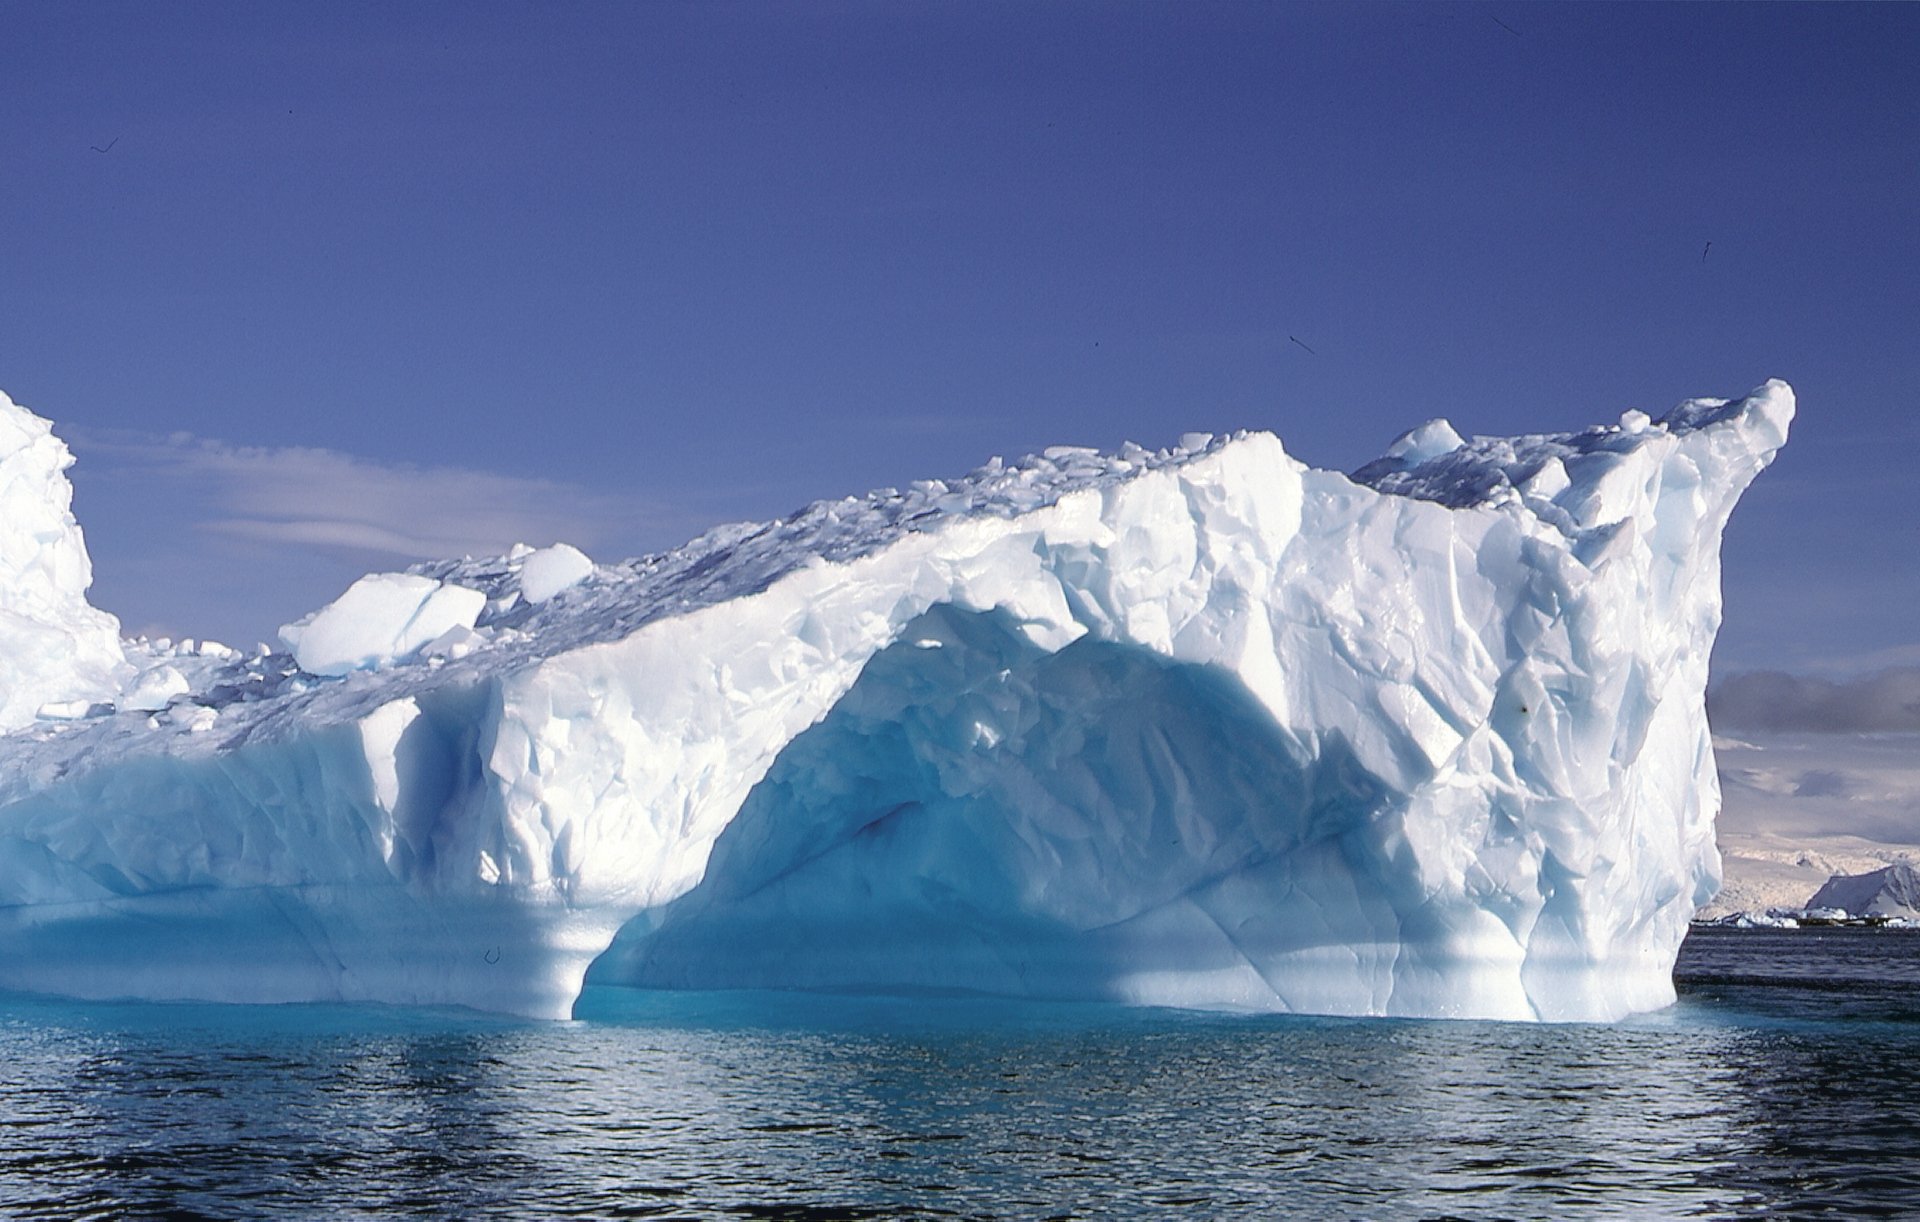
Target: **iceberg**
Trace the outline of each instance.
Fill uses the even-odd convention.
[[[39,580],[0,586],[0,674],[8,685],[0,749],[0,987],[86,997],[448,1004],[563,1019],[587,980],[652,987],[958,991],[1263,1011],[1552,1020],[1613,1019],[1672,1001],[1671,967],[1692,913],[1718,886],[1717,783],[1704,703],[1708,655],[1720,619],[1719,536],[1737,498],[1785,440],[1795,401],[1777,380],[1738,400],[1701,399],[1576,433],[1466,440],[1443,420],[1420,425],[1352,476],[1303,466],[1269,433],[1189,434],[1167,450],[1060,448],[951,479],[814,504],[780,521],[722,526],[670,553],[599,566],[569,547],[432,563],[361,579],[334,604],[283,631],[284,651],[118,640],[112,620],[85,606],[85,550],[66,510],[65,455],[43,422],[5,401],[0,423],[25,471],[1,487],[0,561]]]
[[[1806,909],[1834,909],[1851,918],[1888,918],[1911,922],[1920,921],[1920,873],[1911,861],[1902,860],[1878,870],[1856,875],[1835,874],[1806,902]]]

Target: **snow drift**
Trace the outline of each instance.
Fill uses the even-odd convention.
[[[429,565],[368,581],[286,632],[291,654],[128,646],[113,695],[78,718],[33,721],[0,741],[0,986],[91,996],[447,1003],[565,1017],[585,977],[650,986],[936,989],[1330,1013],[1604,1020],[1671,1001],[1670,969],[1691,913],[1718,885],[1712,823],[1718,795],[1702,694],[1719,610],[1718,539],[1735,499],[1785,440],[1793,394],[1775,381],[1742,400],[1689,400],[1657,423],[1638,412],[1578,434],[1463,441],[1445,421],[1422,425],[1353,477],[1305,468],[1270,435],[1190,436],[1168,451],[1060,449],[964,477],[813,505],[780,522],[723,527],[670,554],[595,568],[570,548]],[[84,641],[35,673],[32,700],[97,692],[114,659],[82,601],[84,553],[34,624]],[[64,453],[34,465],[37,512],[65,522]],[[44,527],[0,523],[0,555],[37,554]],[[0,427],[45,427],[7,403]],[[0,636],[11,674],[27,637]]]

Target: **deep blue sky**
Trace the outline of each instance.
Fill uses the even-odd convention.
[[[1920,519],[1910,472],[1920,430],[1920,7],[1203,4],[25,4],[0,1],[0,389],[56,422],[80,453],[77,506],[96,559],[95,601],[140,628],[252,642],[372,567],[400,567],[418,553],[570,538],[604,560],[672,544],[703,527],[1061,443],[1163,445],[1189,429],[1271,428],[1304,460],[1350,470],[1428,416],[1480,433],[1572,428],[1785,376],[1802,396],[1795,441],[1735,516],[1720,666],[1845,671],[1920,658]]]

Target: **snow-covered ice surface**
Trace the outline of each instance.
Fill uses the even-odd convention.
[[[1611,1018],[1671,1001],[1670,969],[1690,915],[1717,885],[1715,768],[1702,697],[1719,608],[1718,544],[1734,500],[1785,440],[1793,394],[1777,381],[1738,401],[1692,400],[1656,423],[1641,413],[1577,434],[1463,441],[1443,422],[1425,424],[1353,478],[1296,463],[1272,435],[1189,436],[1169,451],[1060,449],[958,478],[813,505],[782,521],[722,527],[671,553],[590,570],[555,550],[417,566],[290,628],[293,655],[154,641],[129,644],[107,705],[83,652],[34,691],[68,703],[0,741],[0,986],[86,996],[422,1001],[564,1017],[595,959],[597,979],[638,984],[965,990],[1268,1010],[1561,1019]]]

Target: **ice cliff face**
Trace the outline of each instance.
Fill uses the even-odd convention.
[[[137,657],[146,695],[77,722],[38,722],[0,741],[0,986],[84,995],[440,1002],[563,1017],[584,977],[644,985],[930,988],[1329,1013],[1604,1019],[1663,1005],[1688,915],[1718,884],[1712,827],[1718,796],[1702,695],[1719,609],[1718,538],[1735,499],[1785,440],[1793,395],[1776,381],[1740,401],[1690,400],[1657,424],[1638,412],[1582,434],[1463,441],[1443,421],[1421,426],[1353,478],[1302,467],[1265,433],[1103,456],[1075,449],[712,532],[675,553],[597,569],[554,549],[391,574],[288,630],[293,655]]]

